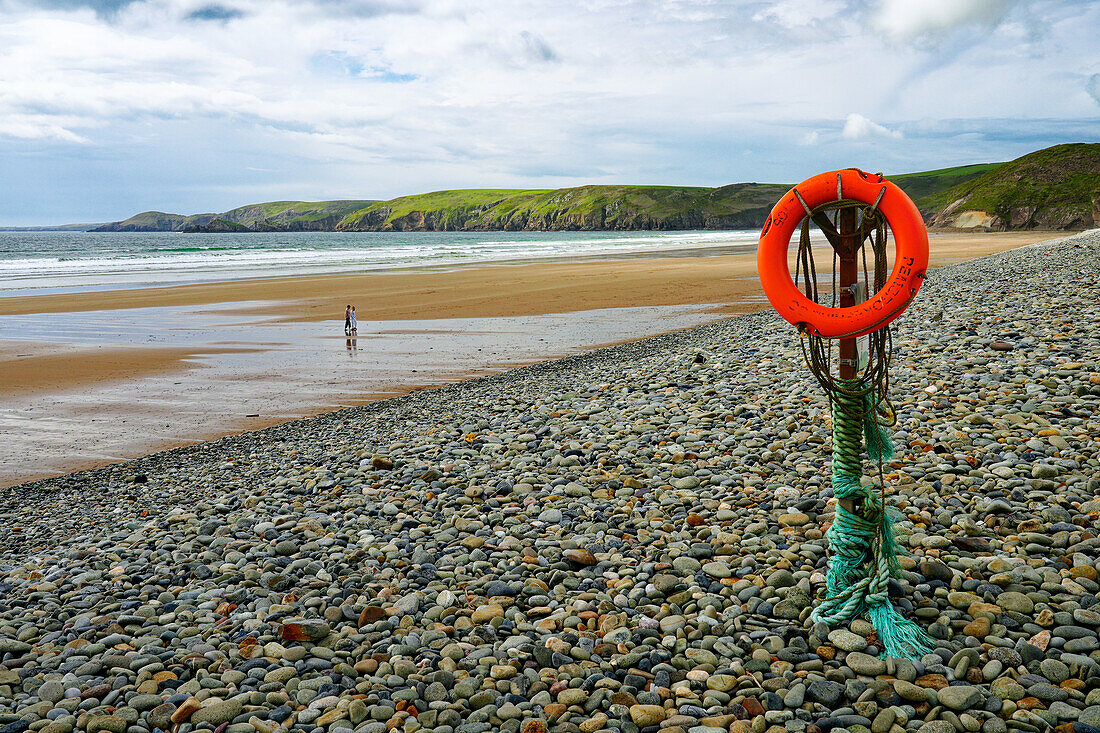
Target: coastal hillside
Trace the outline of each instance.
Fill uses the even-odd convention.
[[[217,215],[211,214],[184,215],[155,211],[149,211],[140,213],[121,221],[106,223],[88,230],[94,232],[140,232],[163,231],[180,231],[189,226],[199,224],[204,224],[212,220]]]
[[[103,224],[90,230],[96,232],[177,231],[195,232],[214,231],[218,232],[237,231],[330,231],[348,214],[374,203],[374,200],[336,200],[318,202],[280,201],[246,205],[226,212],[191,215],[172,214],[154,211],[144,212],[122,221]]]
[[[184,228],[184,232],[224,231],[331,231],[348,215],[374,203],[374,200],[336,200],[317,202],[281,201],[247,205],[217,215],[207,222],[193,224]]]
[[[635,230],[748,229],[760,227],[774,204],[793,184],[739,183],[716,188],[660,186],[590,186],[544,191],[516,190],[456,190],[409,196],[376,203],[345,218],[336,229],[343,231]],[[971,165],[890,177],[915,199],[975,178],[1000,164]]]
[[[14,226],[0,227],[0,232],[63,232],[88,231],[93,229],[102,225],[101,223],[74,223],[70,224],[47,226]]]
[[[550,190],[486,189],[451,190],[405,196],[385,201],[360,201],[348,200],[315,202],[281,201],[246,205],[220,214],[182,215],[148,211],[125,220],[96,227],[93,231],[172,231],[214,233],[281,231],[490,231],[748,229],[759,227],[778,198],[790,188],[790,183],[738,183],[720,187],[595,185]],[[915,199],[973,179],[999,164],[978,164],[890,177]]]
[[[246,205],[220,214],[185,215],[148,212],[97,227],[91,231],[259,232],[268,231],[488,231],[746,229],[759,228],[777,199],[790,187],[790,183],[739,183],[715,188],[677,186],[594,185],[550,190],[488,189],[448,190],[400,197],[389,200],[281,201]],[[913,198],[931,226],[1000,229],[1084,229],[1100,221],[1100,144],[1065,144],[1037,151],[1009,163],[983,163],[888,176]]]
[[[399,198],[375,204],[349,215],[336,228],[343,231],[564,230],[660,230],[753,228],[763,221],[774,202],[789,187],[785,184],[742,183],[716,188],[661,186],[590,186],[544,191],[486,190],[443,191]]]
[[[1100,224],[1100,144],[1063,144],[1035,152],[996,167],[977,177],[919,199],[918,204],[930,225],[937,227],[976,228],[999,230],[1022,229],[1086,229]]]
[[[889,179],[901,188],[911,198],[915,201],[919,201],[923,198],[971,180],[999,167],[1003,163],[984,163],[969,165],[959,166],[915,173],[888,175]]]

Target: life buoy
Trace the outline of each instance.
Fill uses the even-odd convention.
[[[928,237],[921,215],[912,200],[896,185],[880,176],[853,169],[823,173],[808,179],[786,193],[772,210],[762,229],[758,250],[758,266],[761,283],[768,299],[783,318],[792,324],[804,326],[809,333],[829,338],[860,336],[882,328],[900,315],[920,287],[928,264]],[[891,274],[882,289],[864,302],[851,307],[832,308],[815,303],[804,295],[795,284],[788,269],[787,256],[792,235],[807,214],[806,210],[841,198],[863,202],[878,209],[885,216],[896,245],[895,261]]]

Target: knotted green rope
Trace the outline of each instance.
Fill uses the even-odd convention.
[[[902,616],[893,606],[888,597],[887,582],[892,577],[899,577],[901,572],[898,554],[902,551],[895,538],[892,520],[883,493],[861,483],[863,446],[866,442],[868,456],[881,467],[894,453],[892,438],[879,416],[879,406],[875,396],[862,387],[859,380],[839,380],[831,396],[833,424],[833,489],[837,500],[851,500],[856,511],[849,511],[838,503],[834,520],[826,535],[832,551],[826,581],[826,598],[811,612],[811,619],[833,625],[844,625],[861,614],[866,615],[874,626],[887,656],[916,660],[934,649],[934,645],[918,625]]]

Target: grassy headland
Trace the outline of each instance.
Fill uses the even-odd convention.
[[[968,228],[982,227],[996,230],[1017,229],[1086,229],[1100,223],[1100,144],[1076,143],[1055,146],[1031,153],[996,167],[973,179],[923,197],[918,203],[932,226]]]
[[[484,190],[447,191],[404,197],[375,204],[349,215],[336,228],[343,231],[522,230],[667,230],[753,228],[765,217],[776,199],[789,188],[784,184],[743,183],[717,188],[665,186],[590,186],[544,191]]]
[[[152,211],[141,213],[122,221],[105,224],[91,230],[99,232],[122,231],[186,231],[190,232],[213,231],[223,232],[242,231],[312,231],[332,230],[348,214],[374,203],[374,200],[336,200],[319,202],[279,201],[247,205],[218,214],[201,214],[189,216]]]
[[[254,232],[259,231],[480,231],[748,229],[760,227],[774,203],[792,185],[784,183],[739,183],[715,188],[679,186],[594,185],[551,190],[486,189],[448,190],[400,197],[386,201],[350,200],[316,202],[282,201],[248,205],[219,214],[182,215],[149,212],[99,227],[92,231]],[[1067,144],[1040,150],[1008,163],[983,163],[889,176],[916,201],[931,226],[997,229],[1085,229],[1100,221],[1100,144]]]

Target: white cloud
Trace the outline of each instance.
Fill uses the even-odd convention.
[[[872,138],[882,138],[900,140],[903,136],[901,132],[896,130],[891,130],[877,123],[858,113],[850,113],[847,117],[842,132],[843,137],[850,140],[862,140]]]
[[[1036,128],[1096,119],[1094,99],[1081,93],[1081,70],[1100,69],[1100,4],[1035,0],[1027,7],[1004,0],[885,0],[866,10],[865,0],[775,0],[765,3],[629,0],[508,3],[497,0],[47,0],[0,0],[0,184],[19,179],[24,208],[58,199],[21,181],[9,162],[29,148],[64,171],[74,144],[82,143],[97,186],[131,187],[157,153],[201,161],[190,174],[173,163],[180,194],[147,184],[148,208],[209,208],[192,202],[215,180],[249,198],[248,168],[283,171],[287,197],[322,195],[386,196],[426,189],[478,185],[540,186],[620,181],[722,183],[748,179],[790,181],[831,165],[845,146],[881,153],[886,146],[849,145],[875,137],[892,141],[902,169],[967,160],[1002,157],[994,145],[918,146],[921,136],[943,139],[984,128],[983,120],[1008,120],[997,136],[1014,125],[1035,140]],[[1028,14],[1043,18],[1045,39],[1035,43],[1024,31]],[[952,44],[898,42],[951,32]],[[837,146],[833,124],[846,120]]]
[[[787,28],[800,28],[811,25],[823,20],[832,18],[845,9],[845,4],[839,0],[782,0],[757,12],[753,17],[753,21],[771,20]]]
[[[878,10],[874,14],[874,23],[877,28],[896,38],[910,38],[921,35],[945,33],[961,26],[976,24],[992,27],[1003,21],[1018,0],[881,0]]]
[[[15,115],[0,119],[0,135],[25,140],[51,140],[65,143],[84,144],[91,141],[54,122],[50,117],[28,115]]]

